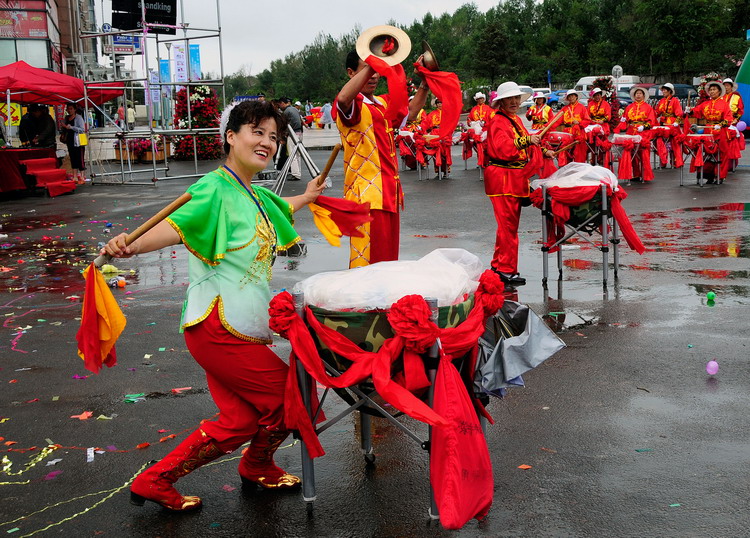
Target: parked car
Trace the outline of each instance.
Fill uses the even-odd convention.
[[[633,101],[630,95],[629,91],[619,90],[617,93],[617,98],[621,105],[621,109],[623,109],[630,104],[632,104]]]
[[[568,90],[556,90],[550,93],[547,101],[550,106],[554,109],[559,109],[564,105],[563,100],[565,95]]]
[[[675,97],[681,100],[686,99],[692,96],[693,100],[697,99],[698,91],[694,86],[687,84],[673,84],[675,91]],[[661,89],[661,85],[655,85],[649,89],[649,97],[659,99],[662,97],[660,89]]]

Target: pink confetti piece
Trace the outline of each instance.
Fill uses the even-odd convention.
[[[180,388],[175,388],[171,389],[171,392],[175,394],[179,394],[183,392],[184,391],[192,389],[192,387],[184,387]]]
[[[57,470],[49,473],[44,477],[44,480],[51,480],[55,479],[58,475],[62,473],[62,471]]]
[[[224,491],[229,492],[236,490],[236,488],[231,486],[227,484],[225,484],[222,488]]]

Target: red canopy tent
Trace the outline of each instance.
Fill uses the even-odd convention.
[[[35,103],[51,105],[73,103],[83,103],[84,97],[84,84],[83,80],[63,74],[33,67],[22,61],[0,67],[0,94],[9,95],[12,101],[27,104]],[[98,105],[122,95],[125,87],[120,82],[93,82],[86,85],[86,95],[91,103]]]

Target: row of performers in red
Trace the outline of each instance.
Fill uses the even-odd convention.
[[[439,175],[441,170],[445,177],[449,177],[452,165],[451,148],[453,142],[452,138],[438,136],[443,119],[442,103],[440,99],[435,99],[435,109],[429,113],[420,110],[415,120],[410,122],[404,121],[395,140],[400,150],[400,154],[406,166],[412,170],[419,166],[425,168],[428,162],[432,160],[435,173]]]
[[[650,163],[651,144],[654,140],[661,167],[665,168],[669,162],[676,168],[684,165],[683,152],[688,152],[682,145],[687,145],[692,152],[704,150],[717,156],[720,163],[716,181],[723,181],[730,169],[736,166],[744,146],[744,139],[737,127],[744,112],[744,104],[734,82],[726,78],[723,82],[713,81],[706,84],[708,97],[691,110],[683,110],[680,102],[674,95],[674,87],[670,82],[661,87],[662,97],[654,109],[647,101],[645,89],[635,86],[629,91],[634,102],[626,107],[614,132],[626,135],[614,137],[614,143],[624,147],[623,158],[635,157],[632,166],[624,166],[621,158],[621,180],[636,176],[648,182],[654,178]],[[526,116],[532,123],[532,129],[538,131],[553,123],[553,131],[546,141],[557,149],[558,167],[572,161],[583,162],[590,161],[594,164],[609,166],[611,143],[609,139],[612,113],[610,105],[603,99],[601,88],[594,88],[588,106],[582,105],[575,90],[568,91],[565,97],[566,104],[556,117],[542,94],[535,94],[535,104],[527,110]],[[704,120],[703,133],[689,132],[688,116]],[[705,164],[700,156],[700,164],[711,165],[708,159]]]
[[[600,92],[595,92],[587,108],[578,102],[578,94],[574,91],[567,92],[565,105],[559,115],[554,116],[542,97],[530,112],[533,129],[528,131],[518,115],[521,101],[529,97],[513,82],[506,82],[498,87],[491,112],[486,116],[485,169],[484,189],[491,202],[497,223],[495,250],[491,265],[505,283],[511,285],[522,285],[526,280],[518,273],[518,227],[521,208],[530,197],[530,179],[534,176],[547,177],[545,170],[556,155],[560,165],[573,161],[585,162],[587,158],[587,131],[601,130],[605,141],[609,132],[610,106],[602,100]],[[645,100],[645,90],[636,87],[631,92],[634,102],[625,109],[621,120],[615,130],[619,132],[625,131],[625,136],[640,136],[649,141],[641,147],[647,154],[640,159],[650,164],[650,138],[645,134],[660,127],[679,131],[679,123],[689,127],[688,115],[704,119],[710,136],[716,138],[725,155],[730,151],[729,145],[736,136],[736,125],[742,113],[742,99],[725,98],[726,89],[719,81],[706,84],[709,98],[691,110],[683,112],[670,83],[662,87],[663,98],[655,111]],[[554,151],[541,131],[549,126],[557,128],[575,140]]]

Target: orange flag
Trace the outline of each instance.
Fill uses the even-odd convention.
[[[372,217],[369,212],[370,203],[359,204],[350,200],[329,197],[320,195],[315,202],[308,205],[313,215],[314,222],[317,227],[332,246],[340,246],[340,238],[344,235],[352,237],[363,237],[362,232],[356,229],[363,224],[372,221]]]
[[[94,373],[98,373],[104,364],[112,368],[116,363],[115,343],[126,324],[126,320],[102,275],[92,263],[83,273],[86,282],[81,321],[81,326],[76,336],[78,343],[78,354],[84,361],[85,368]]]

